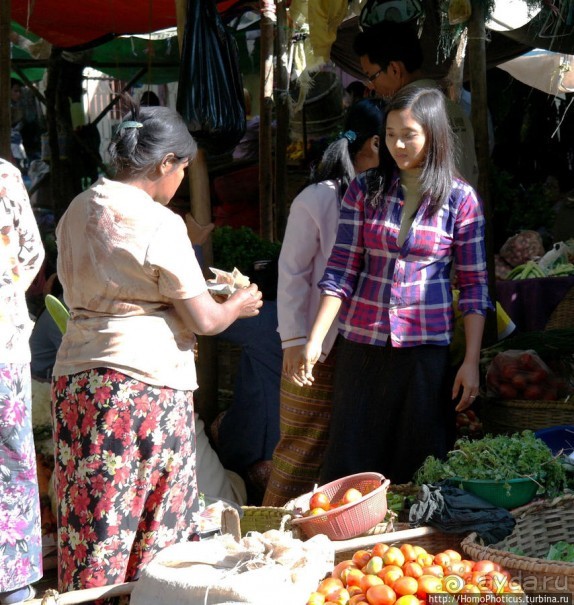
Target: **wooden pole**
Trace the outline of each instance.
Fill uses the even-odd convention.
[[[196,411],[208,428],[218,413],[217,341],[214,337],[198,336],[198,351],[197,370],[199,389],[195,398],[195,407]],[[190,207],[191,213],[197,222],[202,225],[210,224],[212,215],[210,194],[209,177],[205,152],[200,149],[196,157],[190,166],[188,172],[188,177],[190,196]],[[187,12],[187,0],[175,0],[176,5],[178,40],[181,55],[183,45],[183,34],[185,27]],[[213,253],[211,235],[202,246],[203,268],[206,274],[209,266],[213,266]]]
[[[261,19],[260,26],[261,77],[260,100],[260,127],[259,150],[259,164],[260,168],[259,177],[260,192],[259,196],[260,210],[260,234],[262,238],[270,241],[274,240],[273,200],[272,125],[273,90],[274,36],[276,18],[274,0],[260,0]]]
[[[10,42],[11,20],[11,0],[0,0],[0,157],[9,161],[11,158],[10,143],[11,125],[11,111],[10,107],[11,93],[10,77],[11,69]]]
[[[277,18],[277,38],[276,42],[277,52],[276,80],[277,84],[275,92],[276,118],[275,171],[275,192],[276,210],[275,233],[278,239],[282,240],[286,226],[288,213],[287,186],[287,149],[289,141],[289,124],[290,120],[289,97],[289,73],[288,69],[290,42],[290,31],[287,24],[287,14],[285,0],[276,0]]]
[[[483,203],[486,222],[486,229],[485,238],[489,284],[489,292],[492,302],[496,302],[493,232],[493,214],[489,186],[489,162],[488,113],[486,75],[486,59],[485,44],[486,36],[485,21],[486,15],[485,4],[484,0],[472,0],[472,14],[468,28],[468,42],[471,94],[471,114],[479,172],[478,185],[478,191]],[[496,320],[496,313],[488,313],[484,337],[484,345],[489,346],[498,340]]]

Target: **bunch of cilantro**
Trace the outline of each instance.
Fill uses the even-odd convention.
[[[532,431],[525,431],[509,435],[487,435],[483,438],[474,440],[464,437],[456,441],[453,450],[449,451],[444,462],[430,455],[415,474],[415,484],[434,483],[453,478],[464,479],[500,480],[504,481],[520,478],[530,478],[536,482],[547,497],[553,497],[563,492],[566,480],[563,466],[544,442],[536,437]]]

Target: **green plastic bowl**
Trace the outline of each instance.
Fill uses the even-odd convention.
[[[538,484],[533,480],[529,478],[519,478],[507,480],[469,480],[457,478],[449,479],[449,483],[477,496],[494,505],[502,508],[509,509],[515,508],[526,504],[533,500],[538,489]]]

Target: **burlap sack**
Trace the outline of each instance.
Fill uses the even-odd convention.
[[[248,603],[254,605],[291,605],[295,603],[304,603],[320,581],[334,567],[334,548],[326,536],[320,535],[304,542],[293,538],[290,533],[272,530],[262,534],[254,532],[237,543],[228,534],[203,541],[176,544],[161,551],[146,568],[133,590],[130,601],[131,605],[211,605]]]

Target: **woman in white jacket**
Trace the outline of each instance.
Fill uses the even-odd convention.
[[[355,175],[377,166],[382,114],[379,101],[363,100],[349,107],[343,133],[327,149],[310,179],[310,184],[295,199],[292,204],[279,260],[279,276],[277,301],[279,330],[283,349],[283,375],[293,374],[293,365],[298,362],[319,305],[320,293],[316,283],[321,279],[336,237],[341,199],[350,181]],[[311,386],[299,387],[282,376],[280,398],[280,440],[274,451],[272,470],[263,502],[263,506],[282,506],[289,500],[311,490],[318,479],[329,432],[337,324],[335,323],[325,341],[320,362],[315,371],[315,383]]]

